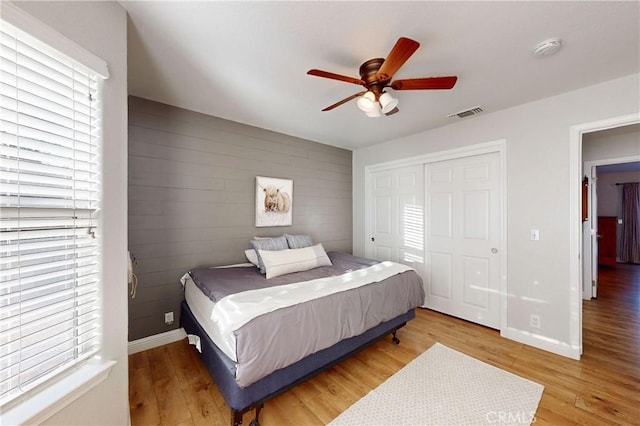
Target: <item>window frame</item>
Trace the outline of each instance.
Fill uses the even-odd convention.
[[[79,362],[3,405],[0,409],[2,413],[2,422],[8,424],[40,423],[102,382],[107,379],[116,362],[104,359],[103,351],[104,334],[99,337],[101,346],[97,354]],[[110,77],[106,62],[24,11],[10,2],[3,2],[1,19],[21,31],[41,45],[56,52],[93,71],[101,77],[98,90],[103,91],[103,81]],[[102,262],[99,256],[98,275],[101,281],[98,285],[99,297],[99,309],[104,311]],[[98,146],[102,147],[104,132],[100,129]],[[101,201],[103,182],[100,181],[98,191]],[[101,159],[98,172],[102,173],[105,164]],[[100,252],[104,246],[104,239],[100,239]],[[97,218],[98,226],[102,223],[101,218]],[[104,116],[104,106],[99,113]],[[100,227],[97,232],[101,233]]]

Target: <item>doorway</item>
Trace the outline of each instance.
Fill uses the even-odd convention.
[[[583,172],[588,181],[588,213],[583,225],[583,299],[588,300],[597,296],[599,267],[615,268],[618,259],[622,229],[622,184],[640,181],[640,124],[637,123],[583,134],[582,147],[584,163]]]
[[[585,251],[591,250],[590,257],[588,251],[585,256],[584,293],[582,297],[586,300],[598,297],[601,272],[604,270],[609,278],[620,264],[625,262],[626,256],[622,255],[621,250],[623,240],[629,239],[632,228],[640,226],[635,219],[632,225],[628,216],[624,219],[628,222],[623,225],[623,190],[625,183],[640,183],[640,161],[629,161],[621,163],[594,165],[590,162],[586,162],[585,170],[590,171],[591,179],[590,204],[590,212],[589,217],[584,226],[586,230]]]
[[[640,112],[628,115],[574,126],[570,128],[570,232],[572,236],[572,242],[570,246],[570,291],[571,295],[570,312],[570,336],[571,356],[576,359],[580,359],[583,351],[583,296],[587,293],[584,288],[591,286],[590,273],[593,264],[591,258],[592,252],[590,242],[596,235],[591,233],[591,228],[585,228],[580,211],[582,203],[582,183],[585,173],[583,160],[588,160],[583,150],[583,136],[588,133],[611,129],[640,123]],[[623,161],[640,161],[640,156],[637,150],[637,142],[630,147],[632,154],[630,159]],[[608,158],[614,157],[610,151],[609,147],[603,147],[604,151],[608,151]]]

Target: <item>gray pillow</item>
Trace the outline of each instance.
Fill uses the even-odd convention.
[[[284,234],[287,240],[288,248],[292,249],[296,249],[309,247],[313,245],[311,237],[307,235],[296,235]]]
[[[287,240],[284,235],[276,238],[253,240],[249,241],[255,250],[258,258],[258,266],[262,274],[266,274],[266,270],[262,259],[259,253],[259,250],[274,251],[288,249],[288,245]]]

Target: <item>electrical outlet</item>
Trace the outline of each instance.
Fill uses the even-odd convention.
[[[541,320],[539,315],[533,314],[530,317],[530,326],[534,328],[539,329],[541,328]]]
[[[172,324],[174,320],[174,317],[173,312],[166,312],[165,315],[165,323],[168,324]]]

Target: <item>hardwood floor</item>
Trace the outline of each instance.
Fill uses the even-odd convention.
[[[545,389],[536,416],[536,424],[579,424],[583,425],[640,424],[640,265],[618,265],[615,269],[600,271],[598,299],[583,302],[583,337],[584,355],[578,362],[500,337],[497,331],[427,310],[418,309],[416,318],[397,333],[402,343],[395,346],[387,337],[323,373],[268,402],[260,415],[261,425],[321,425],[327,423],[432,345],[437,342],[493,365],[544,385]],[[129,393],[132,426],[161,425],[230,425],[229,410],[194,349],[182,341],[132,355],[129,359],[130,388]],[[246,413],[243,424],[249,423],[254,413]]]

